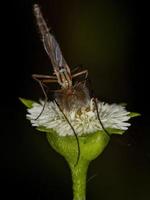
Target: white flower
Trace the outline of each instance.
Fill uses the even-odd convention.
[[[57,132],[60,136],[73,135],[75,135],[74,134],[70,126],[65,118],[63,114],[58,107],[55,102],[47,102],[45,107],[44,110],[40,116],[38,115],[40,114],[44,104],[44,101],[40,101],[40,103],[33,103],[33,104],[32,108],[28,109],[28,112],[27,117],[31,122],[33,126],[38,127],[44,127],[47,129],[51,129]],[[70,111],[64,111],[65,114],[77,134],[77,135],[81,135],[93,133],[99,130],[103,130],[98,119],[96,110],[94,109],[93,100],[91,99],[87,105],[79,110],[73,109]],[[131,112],[127,112],[124,106],[115,104],[108,105],[110,104],[102,102],[97,102],[98,110],[100,118],[105,129],[109,128],[114,129],[123,130],[127,130],[129,125],[131,124],[127,122],[130,118],[129,114]],[[39,118],[36,117],[39,116]]]

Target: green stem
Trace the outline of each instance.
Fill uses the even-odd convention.
[[[69,167],[71,168],[72,179],[73,183],[73,200],[85,200],[86,198],[86,179],[87,171],[89,163],[89,162],[86,161],[82,162],[84,161],[80,162],[74,167],[74,166]]]

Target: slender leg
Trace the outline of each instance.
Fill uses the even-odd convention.
[[[70,126],[73,132],[77,142],[78,151],[77,158],[75,165],[76,166],[77,165],[80,158],[80,147],[79,140],[77,134],[74,129],[74,128],[70,122],[65,114],[60,106],[56,100],[54,100],[59,109],[62,113],[64,116],[64,117]]]
[[[72,75],[72,79],[73,78],[86,74],[85,75],[84,85],[85,85],[88,75],[88,70],[84,70],[82,71]]]
[[[109,132],[107,131],[102,122],[98,111],[97,100],[94,96],[93,98],[94,102],[97,114],[97,117],[102,128],[107,135],[110,136]]]
[[[38,82],[41,81],[43,86],[46,87],[48,86],[43,83],[57,83],[58,81],[57,82],[57,77],[56,76],[42,75],[38,74],[34,74],[33,73],[32,78]]]
[[[81,75],[85,74],[85,77],[89,76],[88,75],[88,70],[83,70],[83,71],[73,74],[72,77],[74,78]]]
[[[44,95],[45,99],[43,107],[41,111],[37,117],[34,119],[36,120],[40,117],[44,110],[48,99],[47,95],[43,86],[42,81],[38,79],[35,77],[33,77],[35,81],[36,80],[38,82],[41,88]]]
[[[44,75],[38,74],[34,74],[32,75],[33,79],[42,79],[43,80],[48,79],[52,79],[57,80],[57,77],[55,76]]]
[[[78,66],[74,68],[73,68],[71,72],[73,74],[79,71],[83,71],[83,67],[82,66]]]
[[[52,79],[46,79],[41,81],[44,83],[58,83],[58,82],[57,78],[56,80]]]

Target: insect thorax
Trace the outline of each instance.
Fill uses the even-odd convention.
[[[88,89],[85,85],[81,84],[76,84],[76,85],[69,88],[65,88],[60,91],[62,92],[55,93],[55,97],[62,109],[63,110],[71,111],[69,110],[73,109],[80,109],[82,107],[87,105],[87,103],[89,103],[90,98]]]

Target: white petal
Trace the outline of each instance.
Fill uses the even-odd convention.
[[[40,101],[40,103],[34,103],[32,108],[28,110],[27,118],[31,121],[32,125],[37,127],[41,126],[55,130],[60,136],[72,135],[74,134],[72,129],[66,120],[63,114],[55,103],[51,101],[52,102],[47,102],[43,112],[41,113],[42,109],[43,109],[44,101]],[[79,113],[77,109],[73,109],[73,110],[69,112],[65,112],[65,114],[73,127],[75,131],[78,135],[89,134],[94,132],[98,130],[102,130],[102,128],[100,124],[97,116],[97,112],[94,108],[93,100],[91,99],[88,106],[84,107],[83,106]],[[124,107],[120,105],[114,104],[109,105],[108,103],[100,102],[98,102],[98,107],[99,115],[104,127],[107,128],[113,128],[121,130],[127,130],[130,125],[127,121],[130,119],[129,114]],[[36,118],[39,116],[37,120]],[[39,117],[40,112],[41,114]]]

